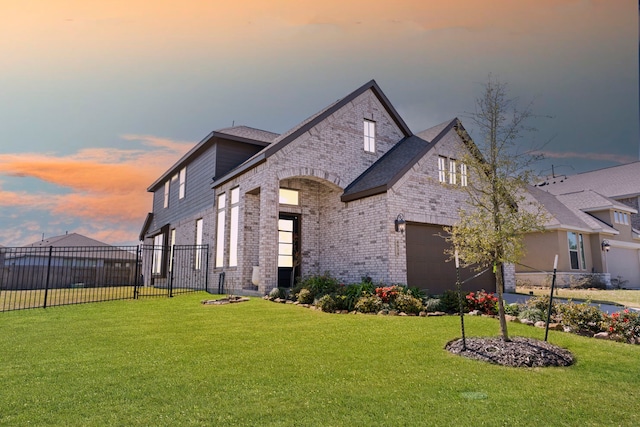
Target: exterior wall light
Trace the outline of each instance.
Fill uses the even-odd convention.
[[[602,241],[601,246],[603,251],[607,252],[609,251],[611,246],[608,240],[606,240],[606,239]]]
[[[398,232],[404,233],[406,228],[406,221],[405,221],[402,213],[399,213],[394,222],[395,226],[395,231]]]

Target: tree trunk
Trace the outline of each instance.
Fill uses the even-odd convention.
[[[494,272],[496,280],[496,287],[498,298],[498,310],[500,326],[500,330],[502,337],[503,341],[507,342],[511,341],[508,335],[506,318],[505,317],[504,304],[503,299],[504,283],[502,273],[502,263],[497,263],[495,266],[495,270]]]

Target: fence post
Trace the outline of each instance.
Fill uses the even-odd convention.
[[[209,245],[206,245],[206,253],[205,272],[205,291],[208,292],[209,292],[208,287],[208,275],[209,271],[208,267],[209,263]]]
[[[46,273],[45,290],[43,308],[46,308],[47,306],[48,291],[49,287],[50,275],[51,264],[52,254],[53,247],[51,245],[49,248],[48,260],[47,275]]]
[[[135,270],[134,285],[133,300],[138,299],[139,288],[137,288],[141,285],[140,280],[140,272],[139,268],[140,268],[141,245],[138,245],[136,249],[136,263]]]
[[[174,274],[173,274],[175,267],[175,249],[173,244],[171,247],[168,246],[164,249],[169,250],[169,248],[171,248],[170,255],[171,261],[170,259],[170,264],[171,268],[169,272],[169,276],[168,295],[170,298],[174,296],[172,292],[173,288],[173,282]]]

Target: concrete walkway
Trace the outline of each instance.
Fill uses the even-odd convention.
[[[523,294],[509,293],[504,293],[503,297],[505,301],[510,304],[515,303],[523,304],[532,296]],[[620,305],[604,304],[595,303],[591,303],[591,305],[598,307],[600,310],[609,314],[616,312],[622,311],[624,307]],[[563,298],[559,298],[554,296],[554,302],[566,303],[568,300]],[[640,311],[640,310],[634,308],[630,308],[630,310]]]

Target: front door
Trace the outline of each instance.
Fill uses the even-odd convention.
[[[281,213],[279,217],[278,226],[278,287],[288,288],[292,286],[295,280],[300,274],[299,227],[299,215],[291,214]]]

